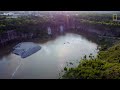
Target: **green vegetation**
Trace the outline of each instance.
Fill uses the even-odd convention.
[[[37,32],[38,34],[37,30],[41,30],[41,33],[43,29],[46,29],[44,28],[45,24],[48,24],[46,23],[50,22],[48,18],[47,17],[43,17],[31,16],[26,16],[15,18],[9,18],[1,16],[0,17],[0,34],[5,31],[10,30],[14,30],[22,32]]]
[[[92,58],[88,59],[90,60],[86,59],[86,56],[81,60],[79,65],[77,66],[79,67],[73,68],[69,68],[65,69],[66,71],[64,75],[63,74],[63,79],[120,79],[120,42],[116,44],[104,51],[100,51],[97,57],[98,58]]]
[[[80,15],[77,17],[78,21],[82,22],[87,23],[98,25],[98,24],[110,26],[120,26],[120,22],[114,21],[113,20],[113,14],[116,14],[114,13],[110,13],[102,14],[92,13],[88,13],[90,14],[86,14]],[[120,17],[120,13],[116,12],[118,15],[118,20]]]
[[[118,43],[116,44],[108,49],[109,50],[104,51],[100,51],[98,55],[99,59],[102,60],[109,61],[107,62],[114,63],[114,62],[119,63],[120,61],[120,43]]]
[[[107,21],[99,21],[87,20],[81,19],[81,22],[86,22],[84,23],[88,22],[87,23],[95,24],[99,24],[112,26],[120,26],[120,23],[116,21],[116,22],[111,20]]]

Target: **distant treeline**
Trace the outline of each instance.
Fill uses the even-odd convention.
[[[63,25],[64,27],[64,31],[76,31],[80,33],[85,31],[86,33],[86,34],[90,32],[94,33],[98,35],[110,36],[115,37],[120,37],[119,22],[116,22],[112,21],[112,15],[100,15],[96,14],[98,15],[86,15],[70,16],[60,15],[53,17],[48,16],[44,16],[40,17],[41,16],[24,16],[16,18],[9,18],[6,16],[0,16],[0,39],[4,39],[4,38],[8,37],[9,39],[8,34],[4,34],[6,33],[14,32],[13,34],[13,35],[10,35],[16,37],[23,35],[27,35],[28,38],[31,34],[36,37],[42,37],[47,36],[47,28],[50,27],[51,27],[52,33],[55,34],[59,31],[60,25]],[[111,23],[113,24],[109,24],[109,22]],[[15,35],[15,34],[16,32],[16,36]],[[9,40],[11,40],[10,38]]]

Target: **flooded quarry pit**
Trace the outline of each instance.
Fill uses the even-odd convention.
[[[98,45],[95,43],[88,40],[80,35],[71,33],[67,33],[67,34],[59,36],[53,40],[50,40],[44,43],[37,43],[40,47],[41,45],[41,49],[35,53],[25,58],[21,58],[21,57],[13,53],[12,52],[7,55],[3,55],[0,59],[0,78],[11,78],[12,75],[18,65],[20,65],[19,64],[21,60],[21,64],[19,68],[14,75],[13,79],[44,79],[46,78],[51,79],[55,79],[59,78],[59,74],[64,68],[67,64],[65,63],[74,63],[73,67],[78,65],[79,64],[75,62],[78,61],[85,55],[89,56],[91,52],[94,56],[96,56],[98,51],[97,48]]]

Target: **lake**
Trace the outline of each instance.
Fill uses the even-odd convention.
[[[98,51],[97,48],[98,45],[94,42],[91,41],[80,35],[71,33],[66,33],[68,34],[58,36],[56,39],[48,41],[44,43],[36,43],[38,44],[42,47],[41,50],[40,50],[34,54],[26,58],[22,59],[21,57],[14,54],[12,52],[7,55],[3,55],[1,59],[0,57],[0,78],[3,79],[10,79],[16,68],[19,64],[21,60],[21,64],[19,68],[14,75],[13,79],[58,79],[59,77],[59,73],[63,70],[65,66],[72,67],[74,67],[78,65],[78,63],[83,56],[85,55],[89,56],[91,52],[94,56],[96,56]],[[73,64],[74,65],[69,64],[71,61]]]

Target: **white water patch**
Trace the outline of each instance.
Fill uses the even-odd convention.
[[[18,70],[20,67],[22,63],[22,60],[20,60],[19,64],[13,73],[11,77],[12,80],[15,74]]]

